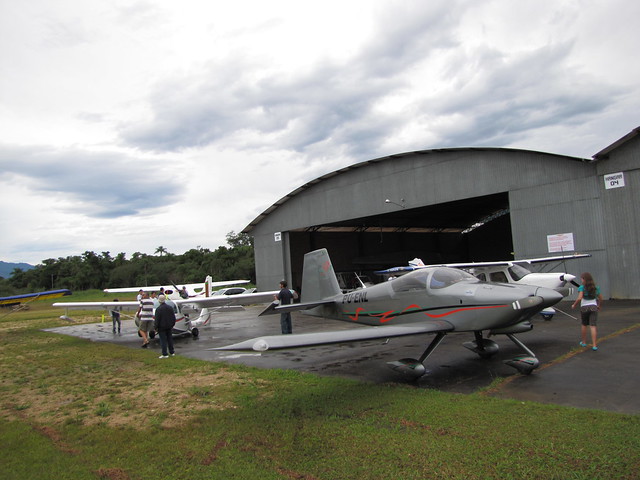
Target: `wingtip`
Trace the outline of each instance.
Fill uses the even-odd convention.
[[[264,338],[258,338],[234,344],[218,347],[207,349],[214,351],[241,350],[251,350],[259,352],[267,351],[270,347],[269,342]]]

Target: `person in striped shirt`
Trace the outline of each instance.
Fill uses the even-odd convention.
[[[154,317],[153,315],[154,303],[147,292],[143,292],[142,297],[137,315],[140,318],[139,333],[143,340],[142,348],[147,348],[149,341],[149,333],[154,330]]]

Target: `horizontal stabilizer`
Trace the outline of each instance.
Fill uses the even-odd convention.
[[[313,302],[303,303],[298,303],[286,305],[279,305],[278,302],[272,302],[266,309],[261,312],[258,316],[279,314],[284,313],[295,311],[306,310],[314,308],[323,305],[333,305],[335,302],[332,300],[328,300],[324,301]]]
[[[418,325],[375,327],[365,327],[339,331],[320,332],[303,334],[275,335],[255,338],[231,345],[209,349],[211,350],[246,350],[265,351],[271,349],[277,349],[299,347],[335,343],[339,343],[420,334],[452,330],[454,328],[447,322],[441,321]]]

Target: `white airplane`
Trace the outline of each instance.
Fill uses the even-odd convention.
[[[103,289],[107,293],[126,293],[137,292],[141,290],[148,292],[158,291],[162,290],[171,299],[189,298],[194,297],[203,296],[207,297],[214,294],[214,288],[232,285],[237,285],[249,283],[249,280],[234,280],[213,282],[211,276],[207,276],[204,283],[196,283],[183,285],[183,289],[178,288],[175,284],[165,285],[147,286],[112,288]],[[184,294],[182,292],[184,288]]]
[[[231,345],[214,348],[213,350],[252,350],[262,352],[272,349],[366,340],[429,333],[434,333],[435,337],[419,359],[405,359],[388,363],[394,370],[413,376],[423,375],[426,371],[423,363],[449,332],[473,332],[476,341],[467,342],[463,345],[482,357],[490,357],[498,352],[498,344],[483,336],[483,332],[493,335],[504,334],[527,354],[504,362],[527,375],[539,366],[538,358],[514,335],[534,328],[529,320],[532,316],[562,299],[562,294],[554,290],[537,286],[483,282],[463,270],[446,267],[425,267],[386,282],[348,293],[342,293],[327,251],[323,249],[305,254],[300,304],[277,306],[273,303],[260,314],[274,314],[305,309],[307,314],[332,318],[360,325],[352,329],[301,334],[274,335],[251,339]]]
[[[166,302],[172,305],[176,314],[176,324],[173,329],[173,335],[191,334],[194,338],[199,336],[199,327],[207,325],[211,319],[212,309],[236,305],[248,305],[264,303],[273,301],[273,296],[279,291],[270,291],[268,292],[259,292],[224,294],[205,296],[198,296],[190,298],[170,298]],[[125,310],[136,310],[140,305],[138,301],[99,301],[97,302],[63,302],[55,303],[51,306],[60,308],[82,310],[105,309],[109,310],[115,306]],[[193,309],[198,311],[199,315],[197,319],[191,320],[185,310]]]
[[[576,276],[568,273],[556,272],[532,272],[532,265],[537,264],[563,263],[568,260],[590,257],[590,254],[575,254],[571,255],[515,260],[482,262],[454,263],[431,265],[425,265],[419,257],[411,260],[407,266],[395,267],[375,272],[375,273],[386,276],[398,276],[418,269],[437,266],[443,266],[462,269],[469,272],[480,280],[498,283],[506,283],[520,285],[531,285],[554,289],[566,297],[574,293],[573,285],[578,288],[579,284],[575,282]],[[556,312],[555,308],[549,307],[540,312],[544,320],[550,320]]]

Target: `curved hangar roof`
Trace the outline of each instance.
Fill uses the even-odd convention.
[[[393,212],[393,218],[387,226],[383,217],[376,215],[375,226],[367,227],[367,222],[365,218],[356,219],[306,228],[322,231],[365,231],[369,228],[376,231],[386,228],[395,231],[402,229],[406,231],[454,231],[459,232],[471,227],[478,222],[491,219],[508,213],[508,203],[502,194],[492,194],[474,198],[474,208],[471,212],[465,205],[464,200],[448,202],[429,206],[429,215],[425,217],[423,209],[414,208]],[[321,176],[299,187],[278,200],[259,215],[243,229],[241,233],[249,233],[278,208],[302,193],[319,184],[342,174],[384,162],[410,157],[456,152],[495,152],[539,155],[583,163],[588,163],[595,160],[530,150],[492,147],[462,147],[424,150],[390,155],[350,165]],[[428,224],[421,223],[428,217]]]

